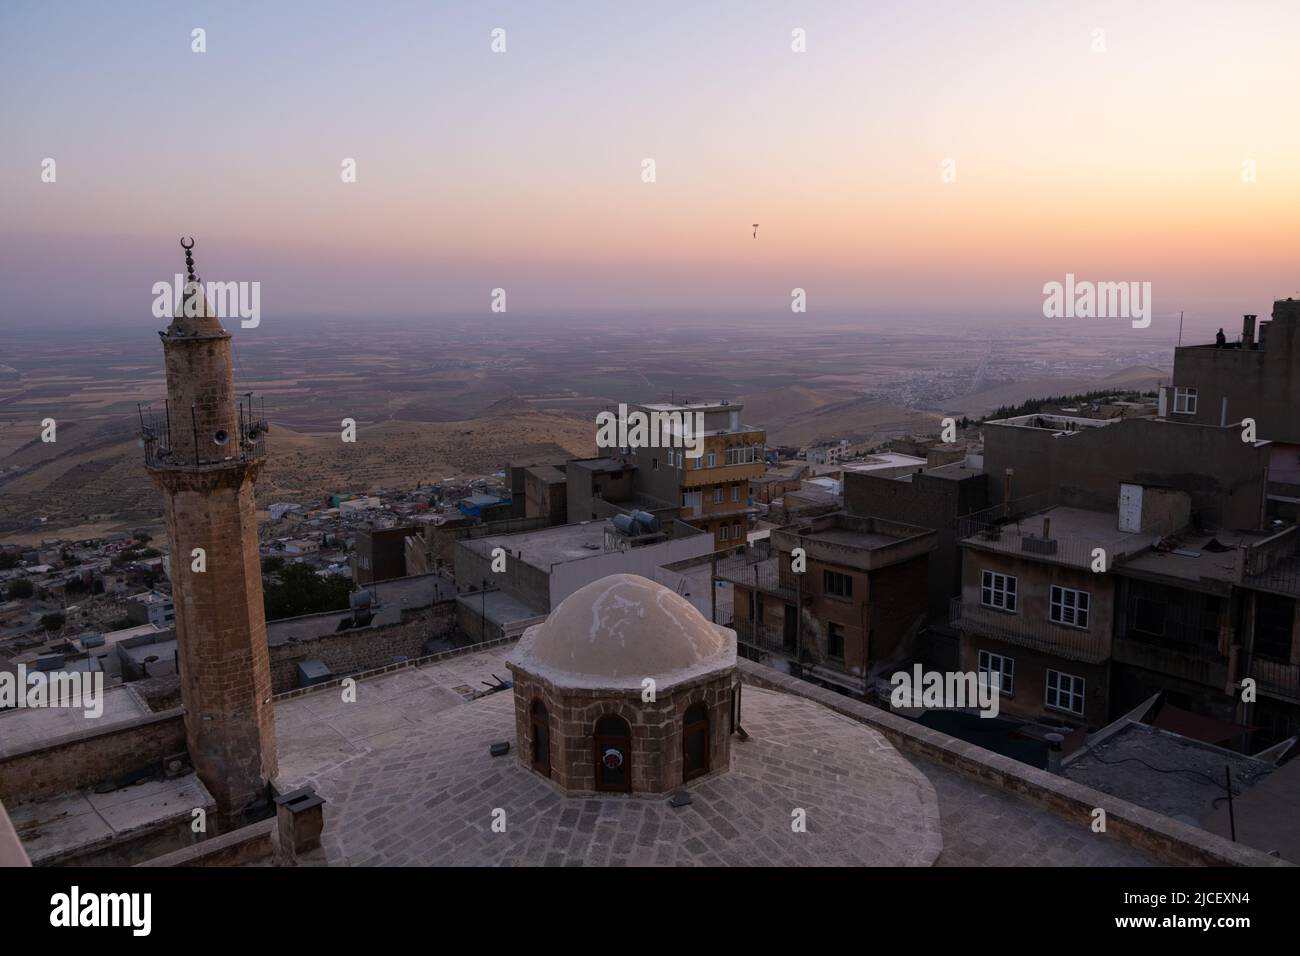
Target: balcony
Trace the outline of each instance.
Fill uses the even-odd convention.
[[[1300,703],[1300,665],[1273,661],[1257,657],[1248,668],[1248,676],[1255,680],[1260,691],[1269,695]]]
[[[1117,662],[1221,690],[1227,686],[1229,675],[1227,663],[1216,651],[1197,652],[1189,648],[1180,648],[1155,644],[1127,637],[1115,636],[1112,658]]]
[[[797,603],[798,597],[796,589],[785,584],[780,577],[780,558],[775,556],[755,561],[751,554],[742,554],[717,561],[714,578],[755,591],[776,596],[789,603]],[[811,601],[811,595],[804,595],[804,603]]]
[[[1247,553],[1242,584],[1252,589],[1293,597],[1300,596],[1300,527],[1292,526],[1268,538],[1252,544]]]
[[[263,405],[260,411],[254,407],[253,395],[249,393],[237,402],[237,435],[225,435],[224,444],[200,439],[198,421],[211,417],[197,408],[188,409],[182,414],[165,401],[163,413],[138,407],[141,440],[144,447],[146,467],[153,469],[180,469],[229,465],[235,463],[249,463],[266,458],[269,426]],[[217,406],[209,406],[209,412]]]
[[[960,597],[952,599],[950,607],[950,624],[963,632],[1025,647],[1058,657],[1090,663],[1101,663],[1110,658],[1109,636],[1060,626],[1045,620],[1033,620],[1020,613],[1011,614],[977,605],[965,604]],[[1096,626],[1104,626],[1104,622],[1097,621]]]
[[[773,653],[792,659],[797,655],[797,640],[794,634],[788,634],[782,623],[742,621],[729,624],[736,632],[739,643],[755,650],[767,653]]]
[[[744,482],[763,477],[766,465],[760,460],[754,462],[695,468],[695,460],[687,458],[686,464],[681,470],[679,483],[682,488],[690,488],[725,483]],[[748,497],[748,488],[745,493]]]

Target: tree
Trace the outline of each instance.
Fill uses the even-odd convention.
[[[33,583],[28,579],[22,577],[11,582],[9,586],[9,597],[12,599],[21,599],[30,598],[34,592],[34,588]]]
[[[64,614],[58,612],[43,615],[40,620],[40,626],[48,632],[58,631],[63,627],[66,619]]]
[[[65,584],[65,593],[83,593],[88,589],[84,580],[79,577],[72,577],[67,580]]]
[[[274,620],[306,614],[347,609],[352,586],[350,579],[334,575],[320,576],[310,566],[303,564],[288,564],[273,573],[264,574],[263,585],[266,620]]]

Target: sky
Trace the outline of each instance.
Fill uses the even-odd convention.
[[[200,276],[207,280],[260,282],[262,318],[383,317],[489,312],[493,289],[505,288],[510,313],[789,313],[792,289],[805,289],[809,322],[821,315],[1021,316],[1039,322],[1047,281],[1150,281],[1157,318],[1188,314],[1218,325],[1300,291],[1300,71],[1295,58],[1300,2],[1255,0],[798,2],[530,0],[526,3],[150,2],[116,4],[4,1],[0,12],[0,324],[147,324],[153,285],[183,268],[178,237],[194,234]],[[193,29],[205,30],[206,52],[193,52]],[[356,182],[341,177],[346,159],[356,160]],[[41,181],[46,159],[55,160],[55,182]],[[504,30],[505,52],[493,52],[493,30]]]

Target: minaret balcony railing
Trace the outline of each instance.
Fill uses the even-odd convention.
[[[237,434],[230,434],[220,430],[210,436],[198,423],[209,419],[204,409],[194,406],[181,410],[166,401],[161,412],[151,406],[139,408],[140,432],[147,467],[181,469],[218,466],[259,461],[266,457],[269,425],[264,406],[258,407],[249,393],[238,401]]]

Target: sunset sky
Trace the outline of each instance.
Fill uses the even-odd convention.
[[[150,286],[181,268],[180,234],[194,234],[203,279],[261,281],[263,318],[323,315],[370,317],[487,311],[492,288],[505,287],[511,312],[787,311],[792,287],[806,288],[810,313],[1041,316],[1042,286],[1071,272],[1084,279],[1152,281],[1156,313],[1228,319],[1300,291],[1300,2],[1059,2],[719,2],[335,3],[56,3],[4,0],[0,20],[0,322],[149,322]],[[192,28],[206,29],[207,53],[191,53]],[[344,158],[357,160],[357,183],[340,181]],[[490,51],[494,27],[506,30],[506,53]],[[793,29],[806,30],[807,53],[791,52]],[[40,181],[44,158],[57,161],[57,182]],[[644,158],[656,161],[657,183],[641,181]],[[1254,160],[1258,181],[1243,183],[1243,160]],[[943,160],[955,161],[955,182],[942,181]]]

